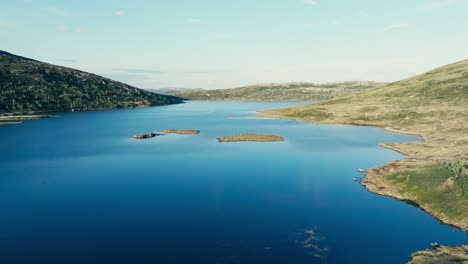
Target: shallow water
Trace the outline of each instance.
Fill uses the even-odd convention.
[[[393,151],[378,147],[377,142],[400,142],[417,140],[417,137],[390,133],[377,128],[334,125],[315,125],[286,120],[249,118],[256,110],[283,107],[296,103],[191,102],[187,104],[142,109],[60,114],[60,118],[31,121],[15,126],[0,126],[0,263],[291,263],[405,263],[413,251],[427,248],[431,242],[454,245],[468,242],[466,234],[444,225],[419,209],[404,203],[370,193],[353,180],[359,168],[372,167],[403,156]],[[218,143],[215,137],[248,132],[280,134],[286,138],[285,142],[265,143]],[[201,135],[168,135],[146,140],[133,140],[132,135],[159,130],[165,128],[200,129]]]

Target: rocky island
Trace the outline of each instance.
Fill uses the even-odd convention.
[[[147,139],[154,138],[154,137],[163,135],[164,134],[156,133],[147,133],[143,134],[139,134],[132,137],[135,139]]]
[[[271,142],[284,141],[284,137],[276,135],[266,134],[239,134],[241,135],[237,135],[218,137],[217,139],[220,143],[227,142],[252,141],[257,142]]]
[[[174,134],[191,135],[195,135],[200,133],[200,131],[199,130],[189,129],[164,129],[159,131],[159,132],[169,134]]]

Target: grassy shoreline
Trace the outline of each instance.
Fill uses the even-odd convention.
[[[414,148],[414,144],[421,143],[427,143],[426,136],[418,131],[399,130],[382,124],[377,124],[355,123],[344,120],[338,121],[326,120],[319,120],[311,121],[304,118],[289,117],[281,113],[284,109],[276,110],[262,110],[258,111],[256,116],[264,118],[271,118],[290,119],[298,121],[325,124],[330,124],[353,125],[378,127],[390,132],[403,134],[414,135],[420,137],[422,141],[418,142],[396,143],[379,143],[380,147],[390,149],[406,156],[399,167],[399,171],[412,171],[416,170],[420,167],[437,166],[437,159],[423,155],[414,155],[420,147]],[[422,202],[416,197],[408,193],[403,193],[399,186],[389,183],[386,177],[397,171],[390,167],[394,161],[389,162],[389,163],[369,169],[364,180],[360,183],[369,191],[378,194],[394,198],[403,201],[410,201],[414,204],[417,204],[420,208],[434,217],[443,223],[456,227],[464,231],[468,232],[468,213],[462,213],[463,217],[456,219],[447,216],[438,208],[434,208],[429,204]],[[468,200],[465,208],[468,210]]]
[[[396,151],[406,156],[403,160],[391,161],[383,165],[368,169],[366,176],[361,183],[370,192],[400,200],[415,205],[443,223],[457,228],[468,233],[468,64],[468,60],[448,65],[408,79],[393,83],[378,89],[356,95],[325,101],[310,105],[279,109],[258,111],[257,115],[261,117],[291,119],[299,121],[324,124],[338,124],[380,127],[388,131],[419,136],[422,141],[401,143],[380,143],[379,146]],[[410,263],[430,263],[417,261],[421,258],[438,263],[441,256],[443,260],[457,258],[456,253],[468,246],[464,245],[457,247],[443,247],[444,252],[430,251],[415,253]],[[448,165],[459,164],[466,169],[455,173]]]

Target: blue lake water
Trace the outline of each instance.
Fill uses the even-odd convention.
[[[413,251],[427,248],[431,242],[453,245],[467,243],[467,234],[444,225],[413,206],[368,192],[353,180],[359,168],[369,168],[403,156],[390,150],[378,147],[377,142],[400,142],[418,140],[417,137],[390,133],[377,128],[334,125],[318,125],[285,120],[249,118],[256,110],[283,107],[298,103],[192,102],[186,104],[140,109],[79,113],[62,113],[59,118],[31,121],[15,126],[0,126],[0,263],[10,264],[67,263],[291,263],[406,263]],[[218,143],[215,137],[248,132],[280,134],[286,138],[285,142],[265,143]],[[133,140],[132,135],[159,130],[165,128],[200,129],[201,135],[168,135],[146,140]]]

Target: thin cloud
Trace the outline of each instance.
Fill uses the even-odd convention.
[[[192,24],[195,24],[200,23],[203,21],[199,18],[189,18],[187,21]]]
[[[407,28],[409,25],[410,24],[401,23],[399,24],[392,24],[386,27],[385,30],[385,31],[389,31],[399,29]]]
[[[130,68],[116,68],[111,70],[114,70],[112,71],[123,72],[129,74],[161,74],[164,72],[157,70],[148,69]]]
[[[114,12],[114,15],[117,16],[121,17],[126,15],[126,12],[123,10],[118,10]]]
[[[60,32],[68,32],[71,30],[65,25],[60,25],[56,27],[56,30]]]
[[[69,16],[69,13],[65,10],[61,8],[56,7],[52,7],[48,9],[50,10],[49,11],[53,14],[55,15],[64,17]]]
[[[192,71],[186,71],[180,72],[183,74],[215,74],[224,73],[227,71],[223,70],[196,70]]]
[[[78,26],[75,30],[76,33],[81,34],[85,34],[90,32],[91,31],[87,28],[79,27]]]
[[[424,6],[424,8],[429,9],[438,9],[450,6],[456,3],[458,1],[456,0],[443,0],[441,1],[440,1],[429,3]]]
[[[309,5],[315,5],[318,3],[314,0],[304,0],[304,2],[303,0],[304,4]]]

